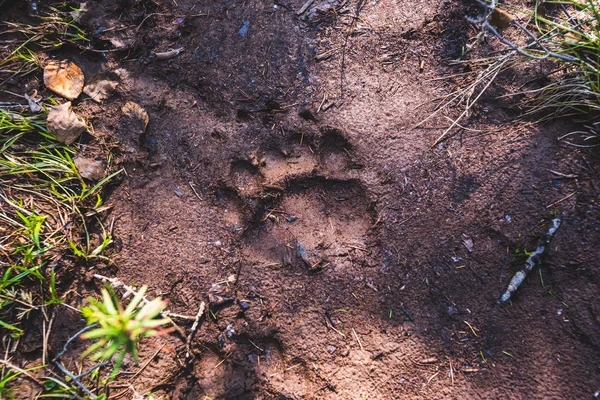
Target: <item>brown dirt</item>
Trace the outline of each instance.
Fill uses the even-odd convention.
[[[194,360],[186,365],[177,337],[145,342],[140,359],[146,360],[165,344],[154,360],[132,383],[134,389],[182,399],[227,399],[590,398],[600,387],[599,229],[598,165],[594,155],[568,147],[556,139],[569,129],[565,122],[540,126],[511,123],[513,112],[493,99],[484,100],[466,124],[477,132],[464,130],[434,149],[429,148],[449,122],[440,116],[418,130],[413,127],[430,113],[437,98],[450,90],[451,81],[431,79],[456,72],[443,60],[459,56],[465,39],[475,31],[462,18],[466,9],[457,1],[317,1],[301,16],[296,15],[304,0],[248,1],[149,1],[105,0],[92,3],[83,23],[87,30],[98,33],[97,48],[120,41],[126,47],[103,58],[73,55],[85,71],[118,71],[121,82],[116,94],[102,106],[85,99],[75,106],[91,120],[98,135],[121,142],[126,176],[109,197],[119,250],[116,275],[128,284],[149,285],[151,295],[167,298],[173,311],[193,315],[215,283],[221,283],[221,294],[234,300],[214,308],[203,322],[193,342]],[[556,207],[565,220],[539,273],[535,270],[507,307],[495,301],[524,259],[516,253],[534,247]],[[151,116],[147,133],[140,138],[128,131],[119,111],[126,100],[139,102]],[[152,52],[184,47],[182,54],[166,62],[153,59]],[[578,175],[578,179],[561,179],[548,170]],[[466,236],[474,241],[472,253],[462,243]],[[246,38],[237,33],[249,21]],[[576,192],[553,208],[547,205]]]

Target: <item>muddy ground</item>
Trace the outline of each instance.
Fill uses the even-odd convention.
[[[299,16],[304,0],[142,1],[91,1],[81,23],[93,35],[96,48],[114,51],[94,53],[60,50],[81,65],[88,78],[99,73],[119,73],[118,91],[101,106],[85,98],[75,106],[93,124],[96,134],[80,147],[84,153],[100,142],[118,143],[113,152],[127,173],[109,196],[114,224],[116,265],[100,270],[129,284],[150,285],[149,294],[166,298],[172,311],[193,316],[201,302],[215,301],[193,340],[193,359],[187,361],[178,336],[148,339],[141,350],[141,361],[152,360],[133,381],[123,374],[110,393],[130,397],[129,383],[140,394],[148,391],[174,399],[226,399],[591,398],[600,387],[599,220],[597,154],[567,146],[557,138],[571,130],[570,120],[537,125],[514,122],[516,111],[494,97],[520,84],[520,74],[540,74],[537,70],[508,71],[449,140],[430,148],[450,122],[442,114],[415,128],[458,83],[441,77],[464,71],[447,61],[461,56],[463,44],[477,33],[462,17],[470,9],[460,1],[380,0],[315,1]],[[546,229],[554,209],[564,218],[541,269],[533,272],[508,305],[497,304],[498,297]],[[120,107],[128,100],[141,104],[151,115],[147,133],[141,137],[124,125]],[[62,322],[54,347],[83,326],[75,316]],[[78,302],[99,283],[81,277]],[[184,48],[176,58],[159,61],[152,53]],[[568,179],[551,171],[577,177]]]

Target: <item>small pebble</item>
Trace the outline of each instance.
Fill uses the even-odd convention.
[[[235,331],[233,327],[233,324],[228,324],[225,331],[227,337],[230,338],[234,335],[235,335]]]
[[[246,19],[243,23],[242,27],[237,32],[240,36],[245,37],[247,36],[250,22],[247,20]]]
[[[176,195],[180,198],[184,195],[184,194],[178,186],[175,185],[174,184],[173,189]]]

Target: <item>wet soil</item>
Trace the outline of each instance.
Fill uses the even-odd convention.
[[[446,61],[459,56],[466,39],[477,32],[464,21],[465,6],[457,1],[314,1],[299,15],[305,0],[247,1],[155,1],[108,0],[93,2],[81,23],[95,35],[96,49],[118,48],[99,57],[71,54],[88,75],[98,71],[119,72],[118,92],[101,106],[83,98],[75,107],[93,123],[97,137],[118,143],[126,176],[110,195],[118,252],[111,272],[128,284],[149,285],[149,294],[166,298],[172,311],[193,316],[201,302],[217,298],[193,339],[193,360],[186,361],[178,338],[147,340],[140,359],[153,361],[131,383],[136,391],[182,399],[232,399],[591,398],[600,387],[599,220],[597,155],[567,146],[557,138],[569,130],[569,121],[538,125],[512,122],[514,111],[489,95],[455,135],[438,146],[430,148],[449,123],[441,114],[420,128],[414,128],[453,87],[452,81],[438,78],[460,72]],[[532,272],[508,306],[496,301],[524,259],[524,251],[534,249],[555,209],[564,219],[541,268]],[[141,136],[128,130],[120,110],[125,101],[139,102],[151,116],[147,132]],[[185,49],[173,59],[159,61],[153,53],[178,48]],[[518,73],[509,71],[503,82],[511,82]],[[568,179],[551,171],[577,176]]]

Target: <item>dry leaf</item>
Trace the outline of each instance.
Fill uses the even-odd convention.
[[[109,97],[113,92],[117,86],[118,82],[106,79],[98,80],[89,84],[84,87],[83,92],[89,96],[93,100],[98,103],[101,103]]]
[[[149,122],[149,117],[146,111],[138,104],[134,102],[128,101],[121,109],[124,114],[129,118],[133,128],[137,133],[142,134],[144,133],[146,129]]]
[[[492,14],[491,18],[490,23],[495,26],[502,29],[507,27],[517,18],[505,11],[497,8],[495,8]]]
[[[73,143],[86,129],[86,124],[71,110],[71,102],[66,102],[66,103],[51,108],[48,114],[47,121],[47,125],[48,133],[52,135],[60,142],[68,145]]]
[[[84,75],[80,68],[74,63],[68,60],[64,60],[60,61],[51,61],[44,69],[44,84],[51,90],[61,96],[69,100],[75,100],[81,93],[84,86]]]
[[[94,160],[82,157],[77,157],[73,160],[79,173],[83,178],[93,180],[99,180],[104,178],[105,172],[105,166],[103,161]]]

